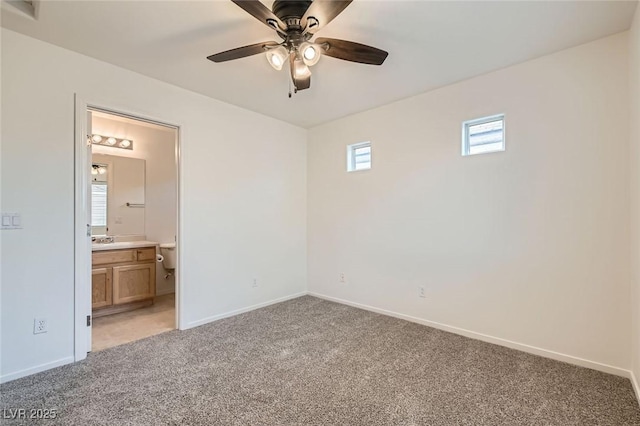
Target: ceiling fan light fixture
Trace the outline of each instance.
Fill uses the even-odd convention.
[[[311,75],[311,73],[308,67],[304,62],[297,60],[295,62],[294,69],[294,73],[296,78],[305,78]]]
[[[273,68],[277,70],[281,70],[286,61],[288,55],[286,49],[282,46],[276,47],[278,48],[271,49],[266,52],[266,56],[269,63]]]
[[[363,64],[382,65],[389,53],[373,47],[350,41],[321,37],[311,41],[317,31],[321,29],[339,15],[354,0],[273,0],[270,9],[260,0],[231,0],[232,2],[277,33],[283,41],[279,43],[275,41],[266,41],[236,48],[210,55],[207,59],[216,63],[234,60],[264,53],[268,62],[274,69],[280,70],[287,65],[293,82],[294,92],[310,88],[311,72],[309,68],[317,63],[322,55],[326,55],[338,59]],[[292,95],[290,85],[289,99]]]
[[[304,42],[300,46],[299,50],[301,55],[304,62],[307,66],[312,66],[316,64],[319,60],[321,55],[320,54],[320,50],[318,46],[312,43]]]

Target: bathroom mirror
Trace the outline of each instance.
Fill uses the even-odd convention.
[[[130,235],[145,235],[145,160],[120,156],[100,154],[93,154],[91,174],[92,235],[107,235],[111,236]]]

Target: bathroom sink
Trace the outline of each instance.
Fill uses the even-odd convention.
[[[105,243],[92,243],[92,251],[108,250],[125,249],[130,249],[146,247],[157,246],[159,242],[143,240],[138,241],[115,242]]]
[[[93,237],[92,240],[92,244],[113,244],[115,240],[116,239],[112,236],[106,236],[102,237]]]

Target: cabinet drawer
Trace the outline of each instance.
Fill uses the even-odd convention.
[[[155,261],[156,255],[156,251],[155,247],[146,247],[144,248],[140,248],[136,250],[137,254],[137,259],[139,262],[148,261]]]
[[[112,250],[114,251],[94,252],[92,254],[92,265],[99,265],[115,263],[119,263],[132,262],[136,260],[135,254],[136,254],[135,250]]]

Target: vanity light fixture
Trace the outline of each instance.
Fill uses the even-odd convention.
[[[121,139],[110,136],[106,136],[97,134],[93,134],[89,138],[92,144],[124,149],[133,150],[133,141],[130,139]]]
[[[98,174],[102,175],[106,173],[107,171],[106,167],[103,166],[98,164],[93,164],[92,167],[91,174],[94,175],[98,175]]]

